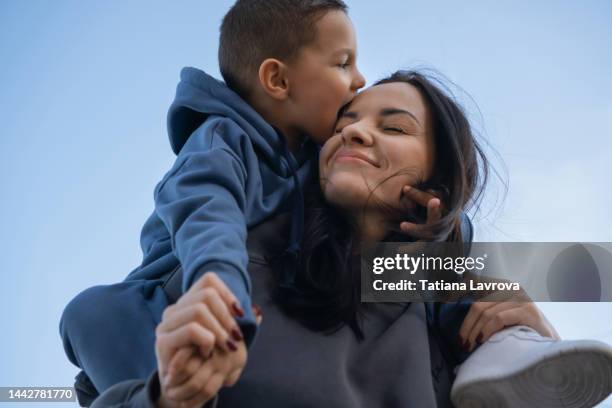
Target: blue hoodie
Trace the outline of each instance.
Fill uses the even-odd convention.
[[[168,112],[168,131],[172,148],[177,155],[176,162],[154,189],[155,209],[144,225],[141,234],[142,264],[128,275],[125,280],[158,279],[181,264],[184,271],[182,286],[183,294],[204,272],[215,271],[239,300],[247,316],[237,320],[249,346],[255,336],[256,326],[250,302],[251,283],[247,270],[248,256],[246,248],[247,230],[275,213],[291,209],[293,213],[290,250],[297,250],[303,227],[303,201],[301,189],[315,164],[316,149],[311,142],[306,142],[296,156],[288,151],[284,138],[251,107],[223,83],[194,68],[183,68],[175,99]]]

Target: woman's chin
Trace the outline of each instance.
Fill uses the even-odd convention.
[[[363,208],[366,204],[370,193],[362,179],[361,183],[356,183],[355,179],[350,180],[350,177],[335,177],[329,180],[322,186],[325,199],[329,202],[340,208],[349,210]]]

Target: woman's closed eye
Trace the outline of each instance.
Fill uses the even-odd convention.
[[[382,127],[383,131],[392,133],[396,133],[407,134],[408,132],[402,127],[390,125],[388,125]]]

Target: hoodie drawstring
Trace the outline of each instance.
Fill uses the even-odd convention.
[[[301,184],[297,172],[298,164],[289,150],[287,144],[284,142],[284,156],[286,160],[294,182],[293,201],[292,217],[289,244],[285,250],[283,256],[283,279],[281,286],[288,288],[294,288],[295,284],[296,268],[304,230],[304,198]]]

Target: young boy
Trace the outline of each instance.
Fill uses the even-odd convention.
[[[178,159],[155,188],[155,209],[142,228],[143,262],[122,283],[89,288],[72,300],[63,313],[60,328],[65,350],[71,362],[83,369],[78,379],[85,380],[87,375],[99,393],[123,379],[147,377],[156,367],[154,351],[155,328],[167,303],[161,285],[166,277],[180,265],[184,274],[182,287],[183,293],[206,272],[214,271],[231,290],[238,300],[232,307],[240,328],[233,327],[231,322],[215,331],[215,345],[233,351],[237,341],[253,342],[256,326],[250,302],[250,280],[246,268],[248,257],[245,245],[247,230],[277,212],[292,210],[291,236],[287,254],[296,254],[302,234],[303,202],[301,186],[310,172],[317,150],[313,143],[321,144],[332,135],[338,112],[366,82],[356,66],[356,43],[354,31],[342,0],[239,0],[225,16],[221,29],[219,52],[220,70],[228,86],[193,68],[183,69],[175,100],[169,110],[168,127],[171,144]],[[113,343],[120,336],[120,344]]]

